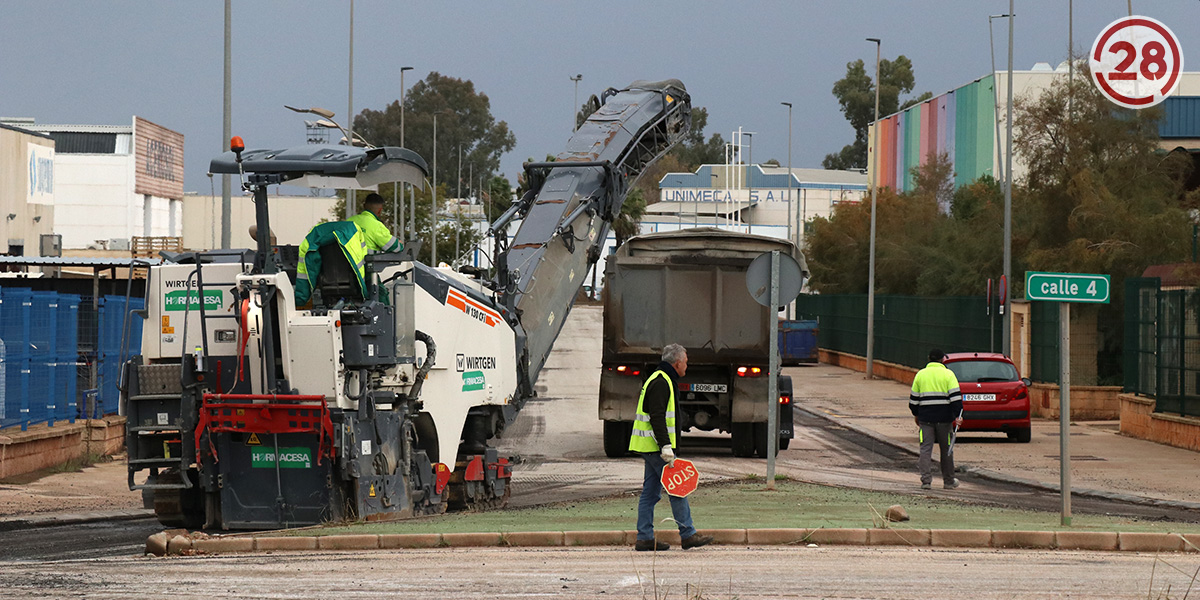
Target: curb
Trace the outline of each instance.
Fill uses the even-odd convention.
[[[1188,510],[1200,511],[1200,502],[1178,501],[1152,498],[1113,491],[1071,487],[1071,496],[1089,497],[1132,504]],[[831,422],[878,442],[913,456],[918,456],[919,452],[904,444],[891,439],[879,433],[830,415],[794,405],[794,410],[799,410],[811,416]],[[963,472],[983,479],[1025,486],[1056,493],[1060,493],[1060,485],[1046,483],[960,463],[956,465]]]
[[[1200,534],[1129,532],[951,530],[892,528],[822,528],[818,529],[730,529],[698,530],[702,534],[715,536],[714,545],[745,547],[750,546],[907,546],[915,548],[978,548],[1190,553],[1200,552]],[[156,555],[249,553],[253,552],[473,548],[545,548],[617,546],[631,547],[636,537],[636,531],[606,531],[413,534],[379,534],[359,535],[212,537],[192,540],[183,536],[174,536],[168,542],[164,533],[155,534],[148,539],[147,553]],[[678,545],[678,533],[663,531],[659,540]]]
[[[110,511],[100,511],[85,513],[55,513],[43,515],[28,515],[13,517],[0,517],[0,531],[11,531],[44,527],[80,524],[101,521],[117,521],[134,520],[154,517],[154,511],[150,509],[125,509]]]

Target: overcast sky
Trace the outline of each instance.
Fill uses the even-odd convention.
[[[822,157],[852,141],[853,134],[830,91],[850,60],[864,59],[873,73],[874,47],[863,38],[881,37],[884,58],[907,55],[915,66],[916,92],[931,91],[936,95],[984,75],[989,71],[988,15],[1008,12],[1008,0],[681,1],[609,0],[603,2],[487,0],[431,1],[355,0],[354,110],[381,108],[400,96],[399,67],[414,66],[404,77],[408,86],[432,71],[473,81],[491,99],[492,113],[516,134],[517,147],[502,158],[501,171],[513,181],[523,160],[559,152],[570,134],[574,104],[573,74],[582,74],[579,98],[640,79],[678,78],[686,84],[694,105],[709,109],[707,135],[720,131],[727,140],[737,126],[753,132],[754,161],[787,160],[787,110],[780,102],[793,102],[793,165],[819,168]],[[209,193],[208,162],[226,143],[222,140],[223,2],[218,0],[171,1],[52,1],[4,3],[0,20],[0,117],[35,117],[38,123],[129,125],[134,114],[185,134],[185,190]],[[233,131],[254,148],[304,144],[303,117],[283,109],[284,104],[334,109],[342,123],[347,110],[349,0],[233,0]],[[1067,58],[1068,0],[1017,0],[1014,68],[1027,69],[1040,60],[1054,65]],[[1165,22],[1181,40],[1187,71],[1200,68],[1200,0],[1133,0],[1133,11]],[[1076,0],[1073,39],[1078,52],[1086,52],[1103,26],[1127,13],[1127,0]],[[1005,68],[1008,32],[1000,19],[996,23],[997,68]]]

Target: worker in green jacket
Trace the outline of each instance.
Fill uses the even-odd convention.
[[[388,229],[381,221],[384,199],[377,193],[370,193],[363,202],[364,210],[348,219],[357,225],[363,233],[368,245],[368,249],[372,251],[389,252],[397,252],[401,250],[403,245]]]

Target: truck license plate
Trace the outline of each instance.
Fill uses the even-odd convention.
[[[692,384],[690,391],[697,392],[720,393],[727,393],[727,384],[701,384]]]
[[[996,401],[996,395],[994,394],[963,394],[963,401]]]

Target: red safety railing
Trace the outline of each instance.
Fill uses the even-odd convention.
[[[327,403],[324,396],[316,395],[204,394],[198,424],[195,431],[196,448],[200,448],[204,432],[238,432],[272,434],[285,433],[313,433],[319,436],[317,463],[326,455],[334,459],[333,428]],[[217,460],[217,453],[210,437],[209,448],[213,456]]]

